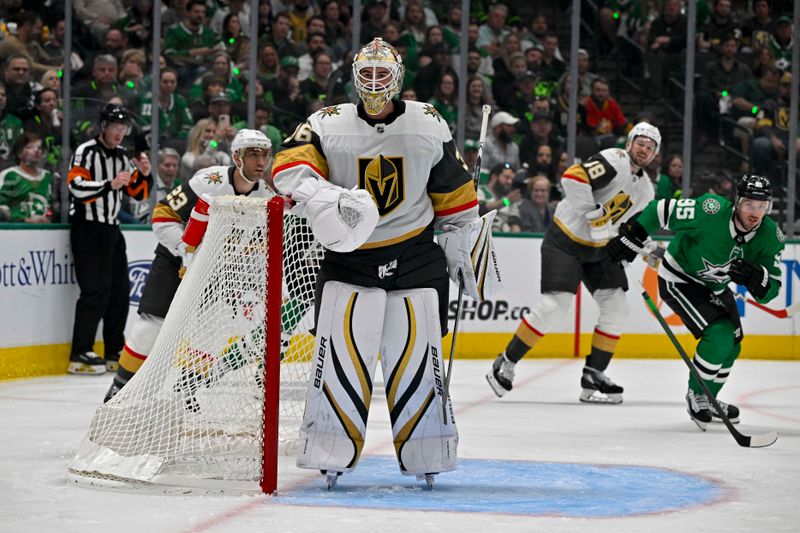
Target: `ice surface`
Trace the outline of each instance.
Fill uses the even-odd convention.
[[[514,390],[500,401],[490,390],[483,376],[492,361],[456,361],[452,389],[460,435],[458,471],[438,476],[432,492],[414,478],[401,476],[394,462],[388,418],[379,382],[373,402],[363,461],[354,473],[343,475],[336,490],[328,493],[319,474],[295,469],[292,458],[281,459],[280,496],[170,496],[92,490],[65,483],[66,466],[87,430],[92,415],[112,377],[65,376],[0,383],[0,531],[127,532],[215,531],[260,532],[380,531],[409,533],[417,531],[601,531],[798,531],[800,514],[800,362],[738,361],[720,398],[741,407],[741,431],[750,435],[776,429],[781,435],[776,444],[764,449],[739,448],[722,425],[715,425],[701,434],[685,413],[686,368],[680,360],[614,360],[606,373],[626,388],[622,406],[585,405],[578,402],[581,359],[547,360],[528,358],[519,365]]]

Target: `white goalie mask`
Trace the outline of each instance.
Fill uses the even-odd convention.
[[[376,38],[361,49],[355,57],[353,63],[353,78],[356,91],[368,114],[373,115],[379,114],[391,99],[400,92],[403,83],[404,69],[400,55],[394,47],[380,39]]]

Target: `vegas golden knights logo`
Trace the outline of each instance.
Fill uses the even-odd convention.
[[[380,155],[373,159],[362,158],[358,159],[359,173],[358,183],[359,187],[369,192],[375,201],[379,212],[382,217],[390,213],[405,200],[404,165],[403,157],[385,157]]]

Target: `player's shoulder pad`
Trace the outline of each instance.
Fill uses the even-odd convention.
[[[319,133],[328,129],[335,128],[337,123],[341,124],[342,121],[351,120],[358,115],[355,104],[349,103],[343,103],[324,107],[310,115],[307,120],[308,124],[312,127],[313,131]]]
[[[733,203],[725,197],[712,193],[706,193],[696,198],[696,203],[697,209],[707,216],[714,216],[720,214],[726,217],[730,216]]]
[[[617,148],[608,148],[597,153],[590,157],[587,161],[603,161],[615,169],[618,173],[625,172],[630,173],[630,159],[627,151]]]
[[[188,182],[189,186],[199,198],[204,194],[212,196],[218,196],[222,194],[227,190],[225,186],[229,183],[228,173],[231,167],[225,166],[211,166],[196,172]]]
[[[406,108],[405,114],[412,123],[419,125],[419,132],[425,134],[432,134],[439,138],[444,142],[448,142],[453,139],[449,127],[446,121],[433,105],[425,102],[409,101],[404,101]]]

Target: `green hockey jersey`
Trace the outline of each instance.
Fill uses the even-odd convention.
[[[731,260],[742,258],[765,267],[769,273],[770,279],[768,290],[765,296],[757,300],[763,303],[771,300],[777,295],[781,285],[780,259],[784,248],[784,235],[775,222],[766,216],[758,228],[750,232],[743,234],[737,232],[733,220],[734,203],[725,198],[712,194],[707,194],[694,199],[664,199],[651,201],[636,220],[650,234],[660,228],[670,229],[676,234],[669,246],[660,267],[659,276],[671,282],[694,282],[703,284],[716,294],[722,292],[730,282],[728,271]]]
[[[48,171],[42,169],[35,175],[31,175],[25,172],[17,165],[6,169],[0,173],[0,205],[7,206],[10,222],[22,222],[32,217],[41,217],[48,216],[51,201],[50,190],[53,175]]]

